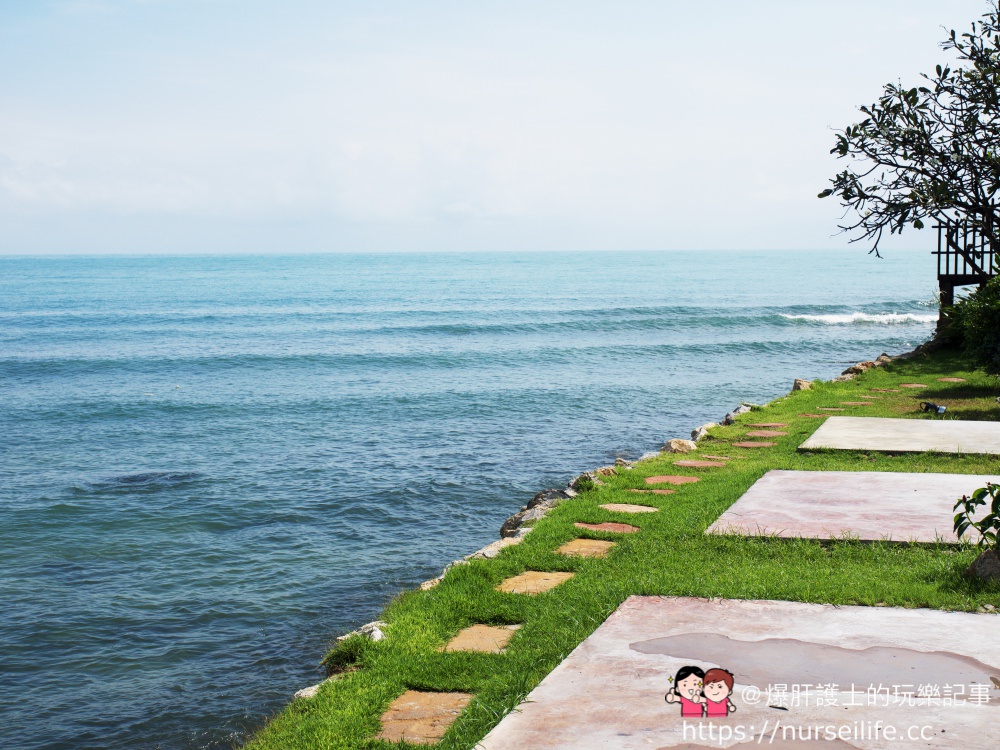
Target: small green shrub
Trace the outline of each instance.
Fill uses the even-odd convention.
[[[965,495],[954,505],[954,510],[962,509],[954,518],[954,529],[960,540],[971,529],[975,529],[979,534],[978,546],[982,547],[988,550],[997,550],[1000,532],[1000,485],[987,483],[985,487],[975,490],[970,497]],[[978,521],[973,520],[973,515],[978,507],[989,504],[989,513]]]
[[[1000,276],[996,276],[965,298],[958,301],[950,310],[946,311],[946,328],[961,338],[963,348],[976,366],[983,369],[989,375],[1000,376]]]

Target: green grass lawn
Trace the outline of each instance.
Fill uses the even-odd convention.
[[[381,713],[406,689],[473,692],[475,699],[436,747],[470,749],[543,678],[631,594],[766,599],[875,606],[920,607],[975,611],[982,605],[1000,603],[1000,585],[968,580],[961,575],[977,552],[958,546],[706,536],[703,531],[769,469],[976,473],[998,473],[998,457],[832,451],[799,452],[796,447],[824,421],[799,415],[868,396],[880,397],[869,406],[847,407],[838,415],[941,419],[920,413],[918,403],[927,400],[947,406],[946,419],[1000,420],[997,381],[972,371],[953,353],[939,353],[869,371],[852,382],[815,384],[812,390],[793,393],[740,417],[735,425],[715,428],[689,457],[665,453],[602,480],[607,483],[559,505],[519,545],[506,548],[498,557],[453,567],[437,588],[401,594],[384,611],[387,638],[379,643],[356,637],[342,643],[325,657],[328,668],[339,673],[314,698],[296,700],[247,744],[253,750],[296,748],[402,748],[375,740]],[[503,654],[442,653],[437,650],[461,629],[476,623],[523,624]],[[505,579],[526,570],[571,571],[577,575],[555,589],[537,596],[498,593],[494,588]],[[580,536],[618,542],[606,558],[567,558],[553,552],[563,543]],[[763,449],[733,448],[755,422],[786,422],[776,447]],[[678,486],[674,495],[635,494],[629,488],[645,488],[644,477],[658,474],[688,474],[700,477],[699,483]],[[641,527],[640,533],[628,535],[592,533],[573,527],[574,522],[620,521]],[[706,453],[731,457],[725,468],[683,469],[672,463]],[[659,513],[615,514],[597,507],[610,501],[660,507]],[[926,389],[878,392],[908,382],[926,383]],[[941,376],[965,377],[966,383],[938,383]],[[885,518],[886,533],[892,534],[893,518]]]

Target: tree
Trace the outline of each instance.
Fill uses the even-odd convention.
[[[847,220],[839,229],[854,235],[849,242],[868,241],[877,257],[883,233],[900,234],[907,225],[920,230],[926,220],[968,219],[977,223],[991,248],[1000,251],[1000,217],[997,194],[1000,189],[1000,7],[997,0],[990,0],[991,10],[971,26],[971,31],[958,35],[954,29],[940,47],[956,56],[956,67],[937,65],[934,75],[922,74],[924,85],[908,88],[899,83],[886,85],[879,101],[859,108],[865,119],[837,132],[837,145],[830,151],[851,163],[831,180],[832,186],[819,194],[820,198],[836,195],[845,207]]]

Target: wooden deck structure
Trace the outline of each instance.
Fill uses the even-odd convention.
[[[953,220],[947,219],[936,225],[938,232],[937,250],[933,253],[938,257],[938,281],[940,293],[940,304],[942,308],[951,306],[954,302],[954,292],[956,287],[972,285],[982,285],[996,274],[996,257],[994,249],[977,222],[969,220]]]

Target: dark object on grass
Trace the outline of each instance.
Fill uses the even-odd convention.
[[[925,401],[920,403],[920,409],[926,413],[931,413],[944,414],[946,411],[946,407],[930,402]]]

